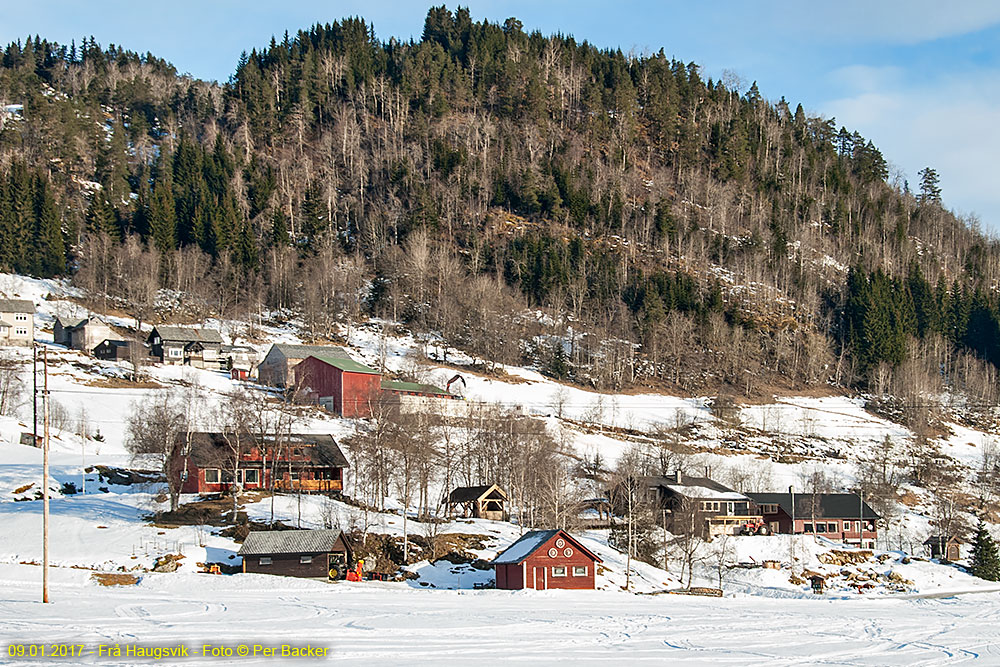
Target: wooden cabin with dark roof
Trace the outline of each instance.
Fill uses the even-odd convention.
[[[284,531],[257,531],[249,533],[237,554],[243,558],[243,572],[335,580],[343,579],[354,560],[351,546],[343,532],[336,530],[288,530]]]
[[[479,518],[497,521],[506,521],[509,516],[505,504],[510,501],[508,494],[496,484],[482,486],[460,487],[453,490],[446,499],[445,503],[450,515],[460,508],[463,517]]]
[[[151,356],[156,357],[161,363],[170,365],[185,364],[200,368],[218,369],[220,350],[223,342],[219,331],[212,329],[160,325],[153,328],[147,340]]]
[[[181,493],[213,494],[226,492],[236,485],[243,489],[274,489],[280,491],[298,491],[314,493],[339,493],[343,491],[344,469],[349,468],[349,463],[332,436],[325,434],[293,434],[277,439],[269,437],[262,442],[248,434],[241,435],[241,441],[231,434],[199,432],[188,438],[183,435],[179,437],[171,455],[171,473],[181,482]]]
[[[496,588],[508,590],[533,589],[537,590],[558,589],[595,589],[597,564],[603,560],[566,532],[558,529],[532,531],[525,534],[494,559]]]

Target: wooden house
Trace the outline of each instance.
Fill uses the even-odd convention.
[[[295,375],[306,399],[316,402],[334,413],[343,417],[366,417],[370,415],[373,405],[380,400],[381,394],[380,382],[381,374],[377,371],[353,360],[334,357],[311,355],[295,367]]]
[[[0,299],[0,345],[21,346],[32,346],[34,339],[34,319],[35,307],[33,301],[20,299]]]
[[[956,561],[961,558],[961,547],[963,543],[961,539],[956,536],[933,535],[923,542],[930,557],[941,560]]]
[[[597,563],[602,562],[600,558],[563,530],[541,530],[528,532],[493,560],[497,589],[516,590],[528,588],[537,590],[556,589],[594,589]]]
[[[882,517],[856,494],[850,493],[752,493],[748,494],[771,533],[818,535],[830,540],[866,548],[874,548],[877,537],[877,522]]]
[[[713,537],[720,534],[738,534],[743,531],[745,526],[759,523],[760,517],[753,512],[751,500],[745,495],[707,477],[696,477],[677,471],[672,475],[660,477],[644,477],[637,479],[643,496],[662,513],[667,529],[674,534],[694,533],[706,537]],[[623,492],[620,486],[609,493],[615,510],[621,511]]]
[[[508,494],[495,484],[485,486],[465,487],[458,487],[451,492],[446,500],[446,505],[450,513],[454,512],[456,508],[461,508],[462,516],[487,519],[497,521],[507,521],[508,515],[505,504],[510,501]]]
[[[98,359],[112,361],[131,361],[137,354],[143,357],[147,356],[148,352],[144,345],[138,341],[131,341],[112,339],[106,339],[93,348],[93,355]]]
[[[243,434],[239,439],[233,434],[199,432],[178,438],[171,456],[170,472],[181,483],[181,493],[215,494],[229,491],[235,484],[244,489],[260,489],[273,488],[280,491],[295,491],[329,493],[340,493],[343,489],[343,474],[349,463],[332,436],[324,434],[293,434],[277,440],[270,436],[262,442],[248,434]]]
[[[256,531],[249,534],[237,554],[243,558],[243,572],[269,574],[320,579],[342,579],[353,562],[353,553],[349,542],[340,530],[286,530],[282,531]]]
[[[326,358],[335,358],[350,359],[349,354],[343,348],[335,346],[301,345],[282,343],[274,343],[270,348],[264,358],[258,366],[258,379],[261,384],[277,387],[293,387],[296,383],[294,367],[310,356],[315,355]]]
[[[80,350],[90,354],[102,341],[116,338],[116,334],[108,324],[102,318],[95,316],[85,318],[69,318],[57,317],[54,324],[53,335],[54,342],[65,346],[71,349]]]
[[[185,364],[200,368],[218,368],[222,339],[219,330],[161,325],[152,329],[147,340],[151,355],[164,364]]]

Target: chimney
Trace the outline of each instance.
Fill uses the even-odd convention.
[[[681,484],[682,482],[682,473],[680,470],[676,470],[675,473],[675,480],[677,484]]]

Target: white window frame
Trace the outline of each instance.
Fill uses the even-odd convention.
[[[260,557],[259,562],[260,566],[266,566],[274,564],[271,557]]]
[[[171,358],[181,358],[183,351],[179,348],[171,347],[167,349],[167,356]]]
[[[588,576],[588,566],[572,566],[572,574],[574,577],[581,576]]]
[[[15,331],[15,335],[20,336],[27,336],[28,332],[27,328],[16,328]]]
[[[563,565],[561,566],[552,566],[551,570],[552,570],[551,576],[555,578],[556,577],[567,577],[567,566]]]
[[[259,484],[259,471],[256,469],[247,469],[242,471],[244,479],[244,483],[249,484]],[[252,474],[253,479],[249,478]]]
[[[219,468],[206,468],[204,471],[204,478],[206,484],[217,484],[221,483],[221,474]],[[209,474],[212,473],[214,477],[214,481],[209,479]]]
[[[300,564],[311,564],[313,561],[313,556],[311,555],[301,555],[299,560]]]
[[[26,314],[20,313],[19,314],[15,314],[15,321],[20,321],[25,322],[28,320],[28,316]]]

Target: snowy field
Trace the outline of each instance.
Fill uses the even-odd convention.
[[[843,600],[740,597],[717,599],[601,592],[432,591],[385,583],[327,584],[258,575],[148,574],[133,588],[103,588],[91,583],[87,571],[53,569],[51,605],[39,603],[39,568],[4,564],[0,568],[0,642],[67,642],[83,645],[88,654],[76,659],[22,660],[6,658],[8,664],[147,664],[151,661],[97,657],[97,646],[115,644],[172,647],[184,643],[192,653],[205,643],[237,649],[239,645],[330,647],[329,662],[364,665],[504,663],[531,664],[578,664],[887,665],[1000,664],[1000,596],[994,593],[935,599],[867,599]],[[167,660],[168,664],[279,664],[290,659],[192,656]]]

